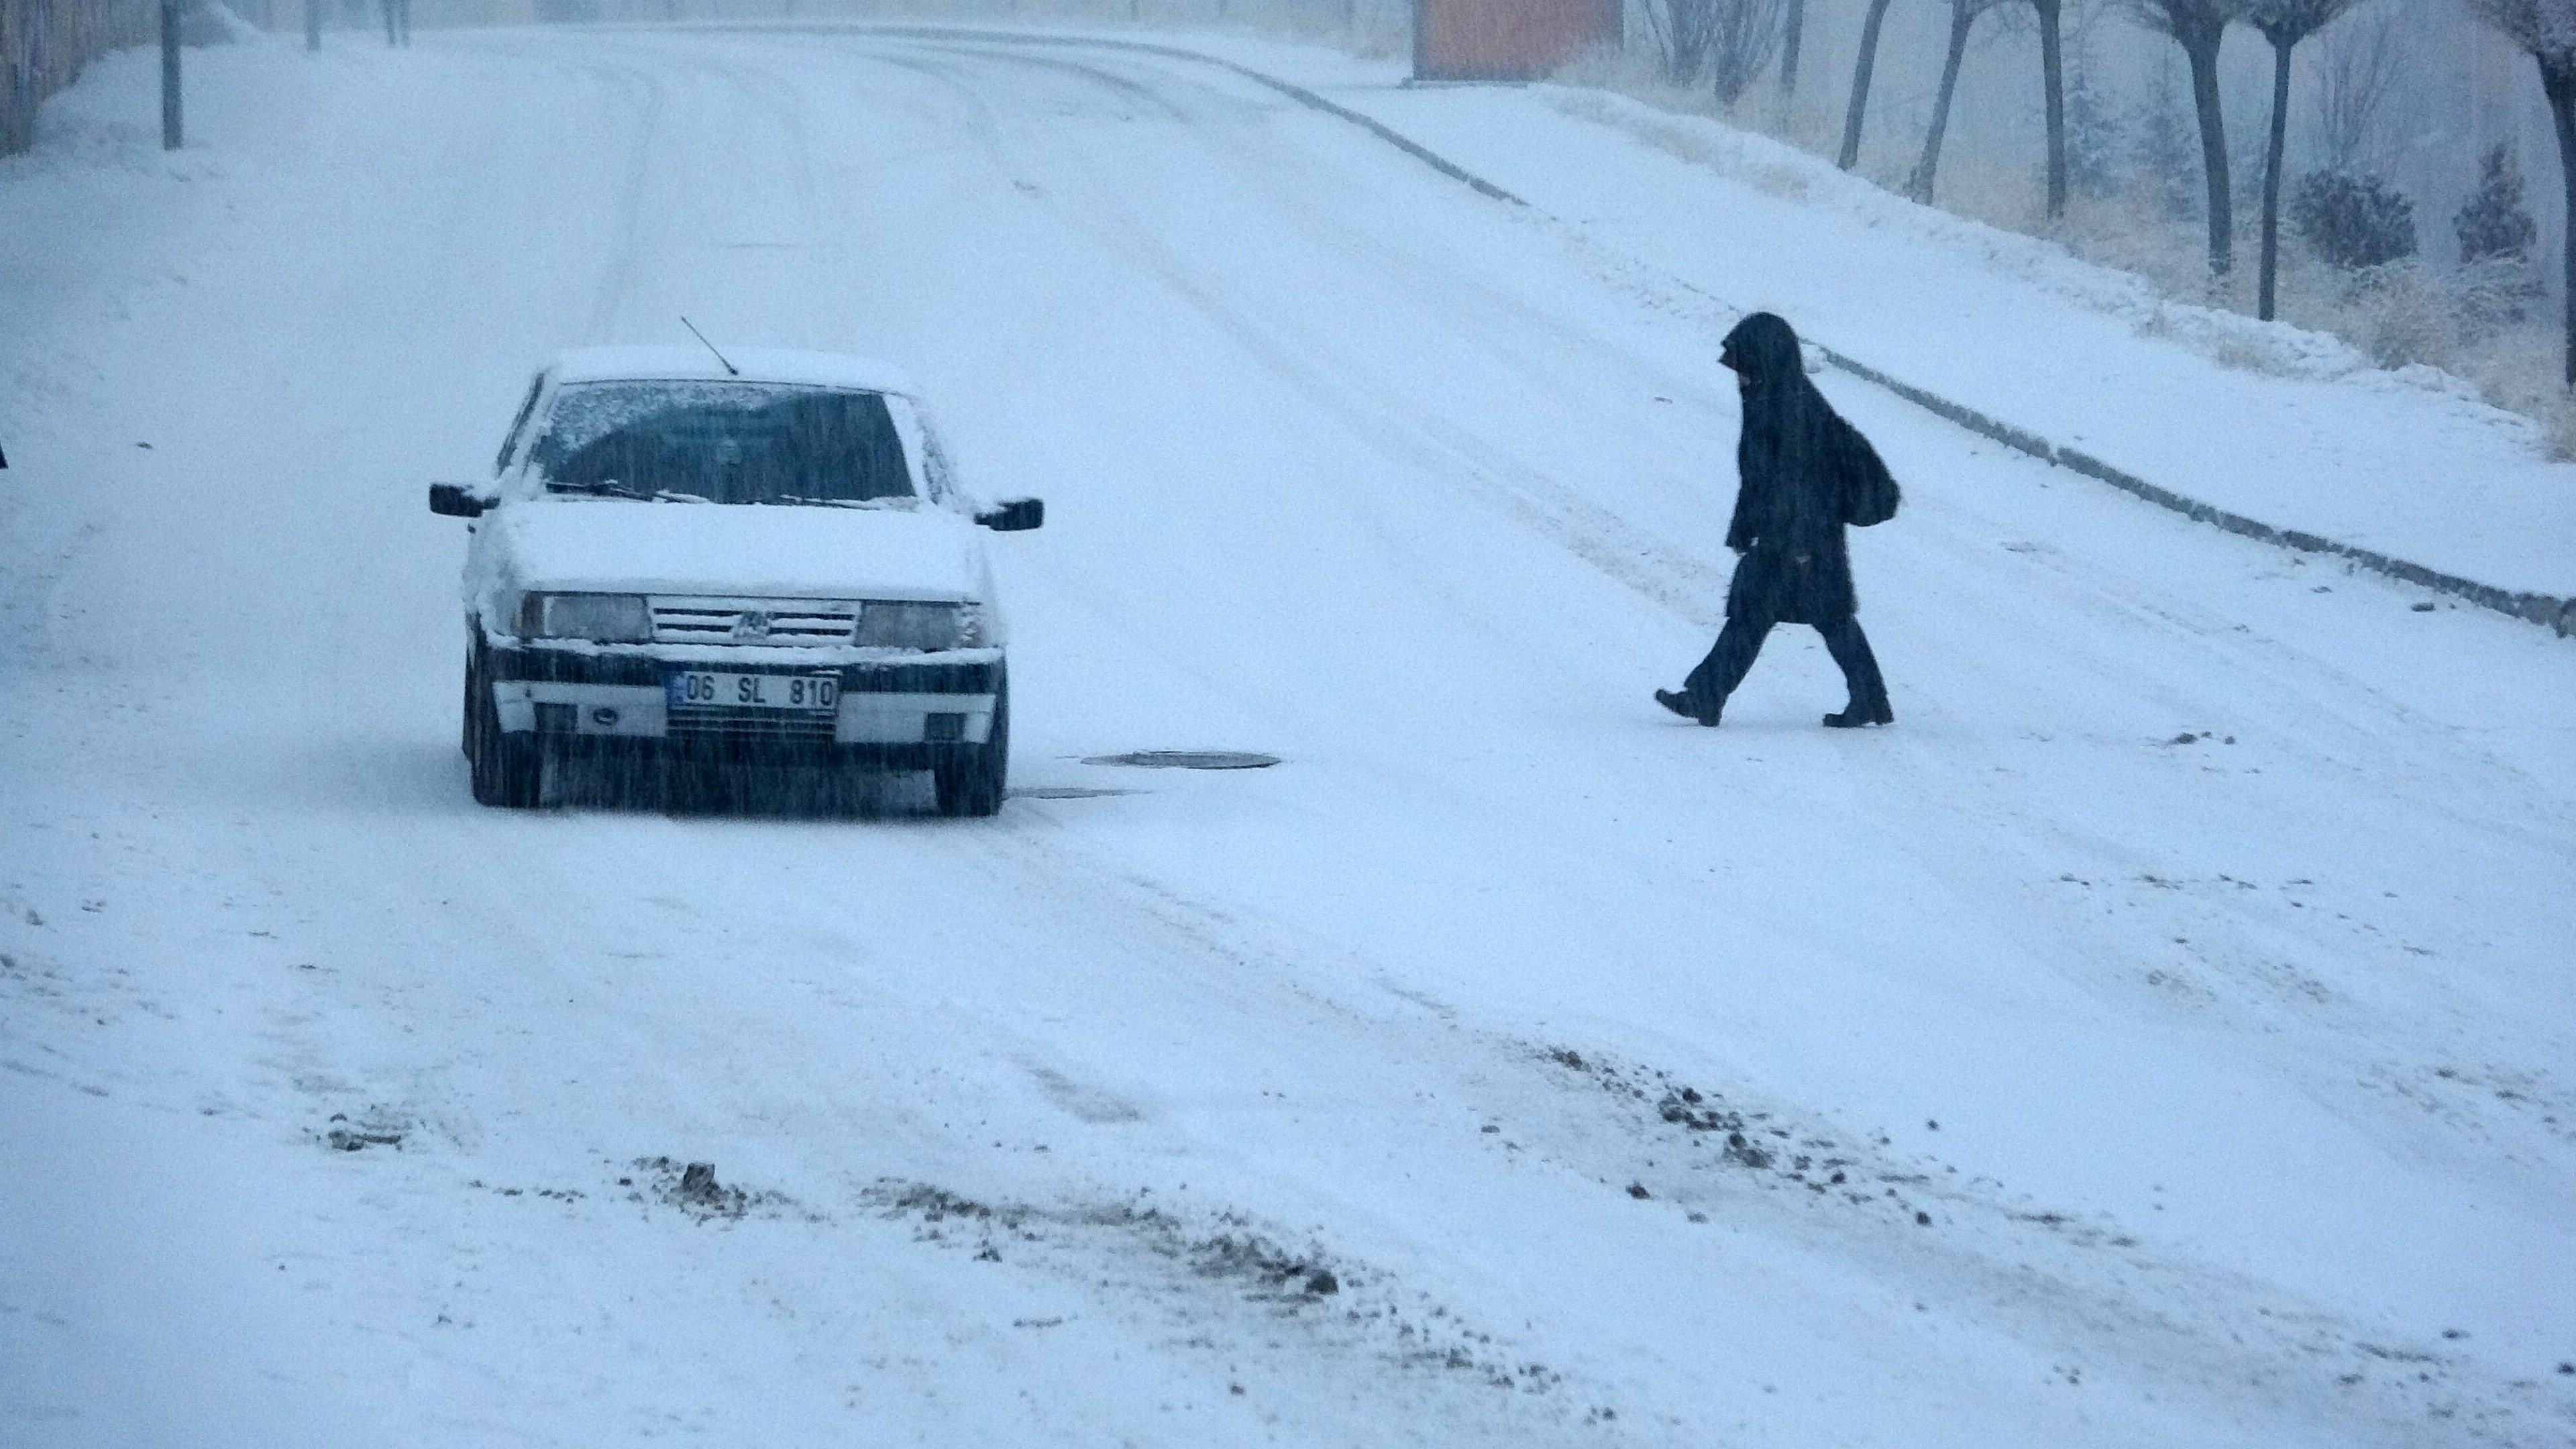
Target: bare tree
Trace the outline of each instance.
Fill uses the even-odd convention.
[[[1870,0],[1863,27],[1843,137],[1837,163],[1842,170],[1851,170],[1857,162],[1866,107],[1873,77],[1875,56],[1885,15],[1893,0]]]
[[[1970,31],[1976,17],[2002,0],[1950,0],[1951,12],[1947,53],[1933,113],[1920,157],[1908,180],[1907,193],[1920,202],[1932,201],[1935,178]]]
[[[2471,7],[2534,57],[2554,122],[2562,165],[2562,182],[2571,223],[2562,247],[2565,289],[2565,383],[2576,390],[2576,0],[2470,0]]]
[[[1781,41],[1781,13],[1783,0],[1708,0],[1717,11],[1709,57],[1709,76],[1716,99],[1730,108],[1769,64]]]
[[[2398,53],[2389,11],[2383,10],[2343,26],[2321,42],[2323,48],[2318,69],[2317,114],[2321,147],[2328,169],[2351,172],[2365,170],[2364,161],[2385,100],[2399,72]]]
[[[1803,37],[1805,0],[1786,0],[1781,47],[1781,87],[1784,100],[1795,98]]]
[[[1648,23],[1659,52],[1663,79],[1678,87],[1708,80],[1721,103],[1731,106],[1771,60],[1780,40],[1781,0],[1664,0],[1646,7]]]
[[[1668,0],[1643,7],[1648,27],[1656,49],[1661,77],[1666,83],[1677,86],[1692,83],[1705,67],[1708,45],[1707,27],[1713,8],[1704,0]]]
[[[2218,78],[2218,59],[2226,28],[2242,14],[2250,0],[2129,0],[2129,10],[2142,24],[2175,40],[2188,59],[2203,154],[2211,271],[2223,277],[2232,271],[2232,193]]]
[[[2293,52],[2299,43],[2352,8],[2359,0],[2252,0],[2246,18],[2266,37],[2274,52],[2274,85],[2262,199],[2262,222],[2258,317],[2267,321],[2275,317],[2279,216]]]
[[[2062,0],[2031,0],[2039,19],[2046,132],[2046,216],[2053,221],[2064,217],[2068,190],[2068,152],[2062,34]]]

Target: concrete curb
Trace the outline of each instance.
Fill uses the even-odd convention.
[[[1828,348],[1823,351],[1832,365],[1879,386],[1962,427],[2035,458],[2099,480],[2163,508],[2246,537],[2303,552],[2341,556],[2374,571],[2553,629],[2562,638],[2576,631],[2576,600],[2541,594],[2511,592],[2362,547],[2295,530],[2279,528],[2166,489],[2073,448],[2064,447],[1909,384]]]
[[[2381,574],[2456,597],[2485,608],[2552,629],[2561,638],[2576,632],[2576,599],[2505,590],[2356,545],[2272,525],[2194,499],[1901,380],[1833,349],[1821,349],[1830,364],[1973,432],[2029,456],[2097,480],[2170,511],[2254,540],[2303,552],[2338,556]],[[1310,108],[1356,125],[1442,174],[1490,198],[1537,215],[1545,215],[1522,198],[1461,167],[1375,119],[1326,99],[1310,90],[1233,61],[1176,46],[1111,38],[942,26],[790,23],[704,27],[740,31],[827,31],[937,40],[1082,47],[1149,54],[1207,65],[1236,74]]]

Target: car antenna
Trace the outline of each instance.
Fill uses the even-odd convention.
[[[737,377],[741,375],[739,371],[712,342],[683,315],[680,320],[724,367],[729,376]]]

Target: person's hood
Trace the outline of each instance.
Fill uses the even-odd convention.
[[[485,517],[509,582],[522,589],[719,596],[954,601],[976,597],[982,577],[980,539],[971,522],[945,509],[853,509],[799,505],[733,505],[545,498],[509,502]]]
[[[1756,385],[1804,375],[1804,360],[1797,335],[1791,325],[1776,315],[1761,311],[1748,316],[1731,331],[1724,341],[1720,363],[1745,375]]]

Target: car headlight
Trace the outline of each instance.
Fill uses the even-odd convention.
[[[903,648],[937,651],[979,646],[987,632],[980,605],[964,604],[874,600],[862,603],[853,641],[860,646]]]
[[[646,599],[638,595],[582,593],[533,593],[523,596],[520,608],[520,632],[523,637],[587,640],[601,642],[652,642],[653,622]]]

